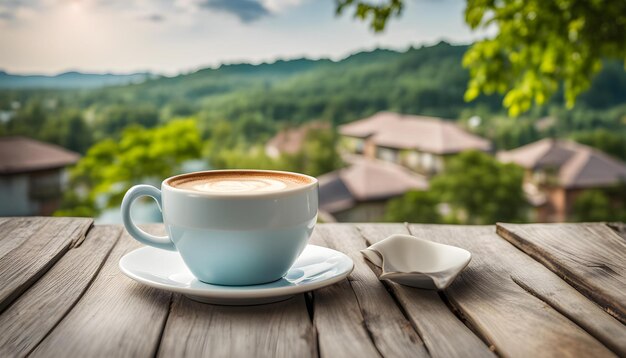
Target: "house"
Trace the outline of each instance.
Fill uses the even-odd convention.
[[[484,151],[491,151],[491,145],[489,141],[467,132],[452,122],[438,118],[412,115],[406,115],[390,112],[380,112],[372,116],[339,127],[339,132],[342,137],[342,147],[350,153],[361,154],[370,158],[376,158],[402,165],[426,175],[433,175],[442,171],[444,167],[445,158],[465,150],[474,149]]]
[[[76,163],[79,159],[79,154],[54,145],[23,137],[0,137],[0,216],[17,216],[50,215],[58,208],[62,196],[65,177],[65,168]]]
[[[265,151],[268,156],[274,158],[278,158],[283,154],[292,155],[296,154],[302,150],[308,133],[312,130],[321,130],[330,129],[330,124],[323,122],[311,122],[300,126],[292,128],[287,128],[280,131],[272,138],[267,143],[265,147]]]
[[[363,222],[380,220],[384,216],[386,204],[388,200],[402,195],[411,190],[426,190],[428,186],[427,179],[423,176],[415,173],[402,166],[376,159],[358,157],[353,159],[348,167],[325,174],[319,177],[319,206],[322,218],[328,213],[339,222]]]
[[[497,158],[503,162],[513,162],[525,168],[524,190],[530,202],[536,209],[534,220],[545,222],[558,222],[567,220],[571,213],[573,205],[578,195],[586,190],[611,187],[626,182],[626,164],[596,149],[568,140],[544,139],[510,151],[498,153]]]

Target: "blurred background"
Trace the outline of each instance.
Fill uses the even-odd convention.
[[[1,0],[0,5],[0,216],[54,215],[95,217],[97,223],[118,223],[121,198],[129,187],[142,182],[157,185],[165,178],[182,172],[230,168],[278,169],[307,173],[320,178],[320,221],[401,221],[439,223],[489,224],[497,222],[626,221],[626,3],[619,1],[571,0],[540,1],[416,0],[355,1],[351,0],[109,0]],[[137,202],[133,214],[139,222],[161,222],[160,212],[152,201]]]

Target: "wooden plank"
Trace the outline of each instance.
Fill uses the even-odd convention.
[[[44,222],[43,220],[38,220],[39,218],[28,217],[26,218],[16,217],[18,218],[1,218],[5,220],[0,224],[0,258],[4,256],[11,251],[20,245],[31,235],[34,228],[33,225],[41,226]]]
[[[611,222],[606,224],[620,236],[625,239],[626,239],[626,223],[618,222]]]
[[[122,230],[120,226],[98,226],[89,231],[85,240],[81,245],[70,250],[45,274],[0,315],[0,327],[4,327],[0,336],[0,356],[26,356],[70,310],[82,295],[97,273],[116,242]]]
[[[344,224],[323,224],[316,228],[316,240],[323,240],[323,245],[345,253],[351,257],[355,264],[354,270],[349,277],[349,282],[357,300],[363,319],[364,325],[377,349],[383,356],[394,357],[425,357],[429,356],[423,342],[399,308],[384,286],[370,269],[359,251],[367,246],[355,226]]]
[[[59,220],[48,217],[15,217],[13,218],[3,218],[4,220],[0,225],[0,259],[21,245],[35,233],[52,220]]]
[[[142,285],[124,276],[118,267],[118,262],[123,255],[141,245],[124,232],[91,286],[75,306],[59,324],[41,343],[33,352],[31,356],[60,357],[151,357],[155,355],[169,310],[171,294],[167,292]],[[165,231],[161,225],[159,231]]]
[[[53,265],[77,242],[83,239],[87,231],[92,225],[93,220],[82,218],[36,218],[34,219],[24,219],[12,230],[1,233],[3,243],[7,240],[12,242],[10,251],[0,258],[0,281],[4,284],[0,285],[0,312],[4,310],[7,306],[29,287]],[[26,240],[16,239],[22,237]]]
[[[619,356],[626,357],[626,327],[567,283],[545,268],[534,270],[518,270],[523,272],[515,272],[510,277],[521,287],[546,303],[581,327],[605,345]]]
[[[388,285],[412,323],[416,327],[430,354],[434,357],[485,357],[494,356],[487,345],[468,328],[451,310],[441,298],[436,291],[418,289],[404,286],[386,280]],[[369,245],[379,241],[393,234],[408,234],[406,227],[400,224],[358,224],[357,227]],[[380,271],[373,268],[380,275]]]
[[[593,224],[497,224],[497,231],[502,237],[547,267],[588,297],[594,301],[626,325],[626,241],[606,225],[602,223]]]
[[[336,284],[313,292],[313,321],[317,331],[320,357],[379,357],[380,354],[365,327],[364,318],[359,307],[359,303],[348,280],[344,280]],[[309,243],[321,246],[327,246],[319,232],[317,227]]]
[[[270,304],[254,306],[219,306],[195,302],[181,295],[175,295],[158,353],[159,357],[253,357],[257,356],[278,357],[317,357],[317,344],[314,329],[307,311],[304,295],[300,294],[286,301]]]
[[[533,265],[533,260],[499,237],[492,226],[416,225],[409,225],[410,230],[413,235],[441,243],[455,245],[469,250],[473,255],[472,260],[466,269],[444,293],[450,302],[485,340],[491,343],[500,355],[513,357],[542,356],[613,356],[610,350],[580,327],[514,282],[511,275],[525,271],[543,269],[537,264]],[[532,282],[533,285],[541,286],[542,282]]]

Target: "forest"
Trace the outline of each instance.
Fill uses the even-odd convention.
[[[116,205],[125,188],[148,177],[164,177],[177,172],[182,161],[201,158],[212,168],[227,168],[248,166],[296,170],[318,175],[341,166],[334,149],[336,134],[331,130],[311,134],[303,153],[287,158],[269,159],[263,152],[264,143],[281,129],[313,121],[330,122],[331,127],[367,116],[382,110],[441,117],[459,123],[467,129],[492,140],[496,149],[510,149],[547,137],[571,138],[626,161],[626,74],[622,63],[607,61],[587,92],[583,93],[571,110],[565,107],[562,91],[545,103],[516,118],[509,117],[502,106],[502,95],[481,96],[470,102],[463,100],[470,73],[462,67],[462,58],[468,47],[443,43],[400,51],[382,49],[354,54],[340,61],[298,59],[259,64],[227,64],[170,77],[156,76],[141,83],[90,89],[0,89],[0,135],[22,135],[57,144],[83,154],[84,158],[73,171],[72,178],[74,187],[85,187],[90,196],[67,193],[64,205],[65,214],[94,215],[100,208]],[[151,163],[157,158],[167,158],[160,164]],[[106,192],[108,198],[98,200]]]

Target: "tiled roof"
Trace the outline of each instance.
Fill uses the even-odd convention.
[[[373,116],[341,126],[339,130],[342,135],[363,138],[369,137],[378,146],[401,149],[413,149],[436,154],[449,154],[471,149],[487,151],[491,148],[489,141],[465,131],[454,123],[439,118],[413,115],[406,115],[390,112],[379,112]]]
[[[79,154],[65,149],[59,146],[46,143],[24,137],[0,137],[0,175],[30,172],[41,170],[59,168],[74,164],[79,160],[80,156]]]
[[[309,130],[314,129],[325,129],[329,128],[329,124],[322,122],[313,122],[300,126],[300,127],[284,129],[279,132],[266,143],[266,148],[275,148],[280,153],[295,154],[301,150]]]
[[[424,177],[396,164],[374,159],[361,158],[353,159],[352,164],[345,168],[328,173],[319,177],[320,209],[332,213],[344,210],[354,206],[358,202],[378,200],[384,200],[401,195],[411,190],[424,190],[428,188],[428,182]]]
[[[557,171],[557,177],[560,185],[567,188],[575,188],[598,187],[613,185],[626,180],[626,164],[596,149],[568,140],[544,139],[510,151],[498,153],[498,159],[504,162],[512,162],[532,170],[552,168]]]

